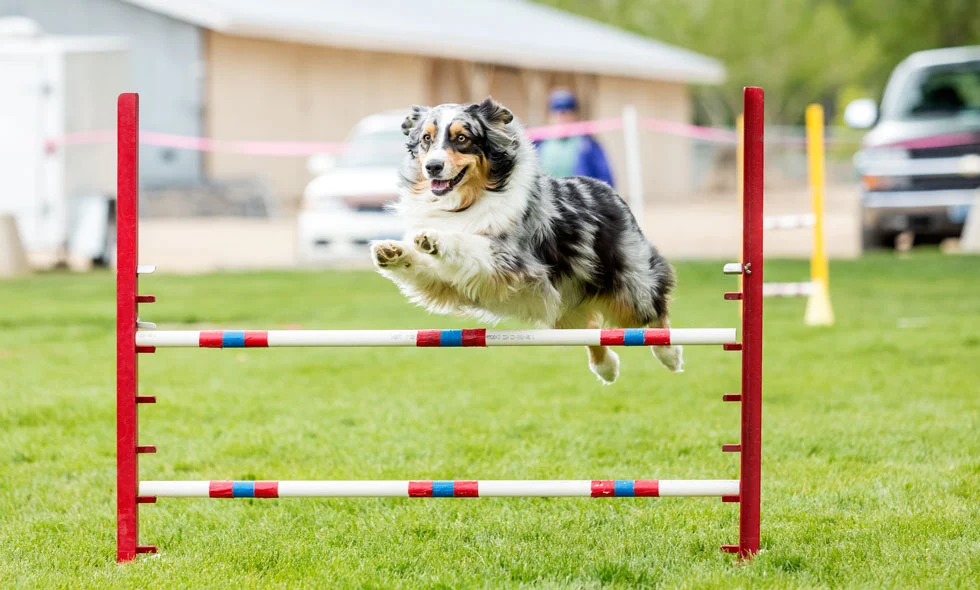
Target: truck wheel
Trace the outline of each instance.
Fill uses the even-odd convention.
[[[874,227],[871,228],[865,227],[862,230],[862,251],[866,251],[886,247],[890,247],[892,240],[890,234]]]

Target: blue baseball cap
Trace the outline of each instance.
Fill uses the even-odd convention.
[[[560,89],[552,92],[549,96],[549,109],[554,112],[577,111],[578,105],[575,96],[570,90]]]

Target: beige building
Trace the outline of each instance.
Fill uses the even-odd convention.
[[[125,0],[131,4],[193,24],[203,31],[204,110],[203,129],[208,137],[233,140],[340,141],[362,116],[416,104],[474,101],[491,94],[512,109],[528,126],[545,123],[548,91],[561,86],[577,91],[585,119],[620,117],[625,105],[635,105],[640,115],[685,123],[691,119],[690,84],[712,84],[723,80],[723,66],[709,58],[524,0],[434,0],[410,2],[391,0],[330,1],[298,0]],[[217,179],[260,175],[279,196],[289,199],[300,195],[309,178],[304,159],[215,153],[204,156],[205,175]],[[684,139],[641,132],[641,158],[645,198],[686,192],[692,151]],[[624,134],[614,131],[598,135],[608,153],[619,189],[626,193]]]

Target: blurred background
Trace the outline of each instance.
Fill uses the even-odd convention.
[[[0,587],[83,588],[335,587],[976,588],[980,575],[980,255],[980,217],[980,0],[0,0],[0,467]],[[115,298],[116,102],[119,92],[139,92],[141,109],[139,261],[160,271],[140,278],[138,330],[474,328],[479,323],[427,313],[371,268],[367,243],[405,231],[384,206],[396,197],[396,169],[406,152],[400,126],[411,106],[499,99],[519,117],[553,175],[586,174],[612,182],[679,276],[670,321],[683,329],[739,325],[738,279],[722,274],[722,262],[740,261],[739,126],[742,87],[762,86],[766,94],[765,275],[765,310],[765,431],[762,553],[750,567],[736,567],[716,547],[735,538],[735,503],[666,501],[649,511],[633,501],[454,504],[318,502],[157,503],[140,509],[141,541],[159,545],[162,555],[137,566],[116,568],[111,517],[117,442],[112,424],[132,391],[113,389],[133,318],[119,315]],[[615,387],[603,388],[588,371],[582,351],[553,347],[428,352],[406,348],[168,351],[140,347],[140,433],[142,478],[150,480],[368,479],[734,477],[739,460],[738,396],[740,356],[714,347],[688,347],[684,375],[668,375],[642,346],[620,350],[624,371]]]
[[[475,101],[491,95],[514,111],[540,144],[584,137],[597,146],[617,189],[630,202],[652,240],[671,258],[718,258],[738,254],[739,235],[735,129],[743,85],[760,85],[767,91],[767,214],[806,213],[811,209],[804,118],[808,104],[822,105],[826,121],[827,184],[824,228],[830,257],[853,258],[867,248],[943,241],[951,251],[971,247],[963,233],[980,184],[980,15],[975,0],[421,0],[336,0],[0,0],[0,244],[5,274],[66,265],[81,270],[113,262],[115,96],[124,90],[141,93],[141,257],[176,272],[367,264],[366,243],[402,233],[383,206],[395,196],[395,170],[405,150],[399,127],[409,105]],[[809,232],[778,232],[767,238],[768,254],[808,259],[813,249]]]

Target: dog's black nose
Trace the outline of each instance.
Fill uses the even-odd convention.
[[[435,177],[442,173],[444,166],[443,162],[435,161],[430,161],[425,164],[425,168],[429,175]]]

